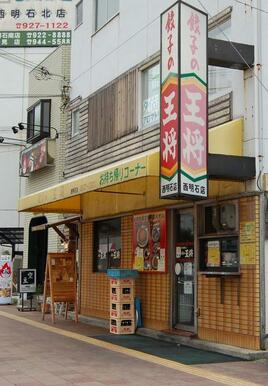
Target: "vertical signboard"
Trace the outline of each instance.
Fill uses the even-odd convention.
[[[180,196],[195,198],[206,198],[208,194],[207,159],[208,147],[207,100],[207,15],[201,11],[183,2],[179,2],[162,14],[161,35],[161,131],[160,139],[161,165],[160,181],[161,198],[166,198]]]
[[[164,198],[179,194],[178,185],[178,129],[179,119],[178,102],[179,94],[178,81],[179,69],[178,56],[179,58],[178,47],[179,17],[179,4],[177,3],[166,11],[161,16],[161,82],[160,137],[160,183],[161,197]]]
[[[12,288],[12,260],[11,255],[1,255],[0,258],[0,304],[11,304]]]

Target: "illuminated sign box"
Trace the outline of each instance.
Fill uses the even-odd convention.
[[[55,140],[48,139],[44,139],[30,147],[22,151],[20,155],[20,176],[25,177],[29,176],[31,172],[32,173],[45,167],[49,166],[53,166],[55,157]]]
[[[206,198],[208,194],[207,162],[208,156],[207,84],[208,72],[207,49],[207,15],[201,11],[189,5],[179,1],[161,15],[161,108],[160,131],[160,198],[172,198],[180,196],[192,198]]]

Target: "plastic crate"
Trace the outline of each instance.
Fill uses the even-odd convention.
[[[107,275],[111,278],[115,278],[119,279],[126,278],[132,278],[134,279],[138,277],[138,272],[137,270],[127,269],[108,269],[107,271]]]
[[[134,318],[135,314],[134,306],[134,302],[122,302],[118,303],[114,302],[111,302],[110,307],[110,317],[111,319],[116,318],[122,318],[120,319],[127,318]]]
[[[121,279],[115,278],[110,278],[110,286],[118,287],[123,286],[133,286],[135,283],[133,278],[119,278]]]
[[[117,334],[134,334],[135,332],[135,320],[134,318],[128,319],[117,319],[115,318],[110,320],[110,333]]]
[[[132,285],[123,285],[121,286],[111,286],[110,289],[110,298],[111,302],[125,302],[134,301],[134,286]]]

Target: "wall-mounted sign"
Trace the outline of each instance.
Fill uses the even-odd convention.
[[[63,45],[71,45],[71,31],[66,30],[60,31],[51,30],[49,31],[12,31],[0,32],[0,47],[49,47]]]
[[[166,233],[166,211],[154,211],[152,212],[139,214],[133,217],[133,249],[134,259],[133,268],[145,272],[166,272],[167,266],[166,262],[167,256]]]
[[[29,176],[29,174],[45,167],[53,165],[54,161],[55,153],[55,140],[44,139],[30,147],[22,151],[20,155],[20,176]]]
[[[11,300],[12,292],[12,260],[11,255],[1,255],[0,258],[0,304],[10,304],[12,299]]]
[[[36,291],[36,269],[20,269],[19,272],[19,292],[22,293],[35,293]]]
[[[199,10],[179,1],[161,15],[161,109],[160,132],[160,161],[161,165],[160,182],[160,198],[166,198],[179,196],[198,197],[205,198],[208,194],[207,163],[208,142],[207,105],[207,71],[208,67],[207,56],[207,15]]]
[[[57,46],[61,44],[71,44],[71,33],[73,17],[73,7],[72,0],[40,0],[36,1],[32,0],[0,0],[0,29],[1,33],[0,40],[0,46],[5,47],[27,47],[50,46]],[[65,32],[65,34],[56,35],[57,31]]]

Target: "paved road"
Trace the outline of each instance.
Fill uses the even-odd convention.
[[[129,386],[163,386],[168,385],[185,386],[196,385],[200,386],[223,385],[241,386],[268,385],[268,365],[266,361],[252,362],[235,361],[231,362],[190,366],[170,361],[97,340],[87,335],[85,326],[78,327],[76,333],[73,322],[64,322],[59,324],[55,327],[16,313],[8,313],[0,306],[0,386],[8,386],[12,385],[25,386],[57,385],[96,386],[116,385]],[[61,328],[66,323],[67,328]]]

